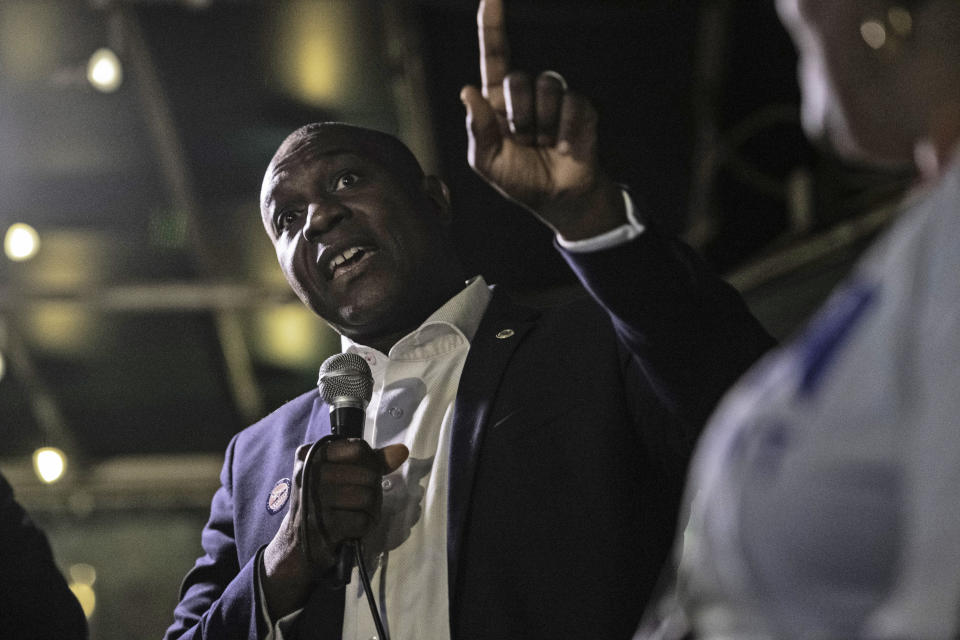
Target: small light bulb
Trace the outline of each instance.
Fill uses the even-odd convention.
[[[115,91],[122,82],[122,67],[119,59],[114,52],[106,48],[100,48],[92,54],[87,65],[87,77],[92,86],[102,92],[107,93]]]
[[[15,223],[9,227],[5,235],[4,242],[4,250],[9,259],[16,261],[24,261],[33,257],[39,249],[39,235],[35,229],[29,225],[24,223]]]
[[[94,589],[88,584],[77,582],[71,582],[69,588],[80,604],[86,618],[89,619],[92,615],[96,606],[96,598]]]
[[[96,570],[93,566],[85,563],[78,563],[70,566],[69,568],[69,572],[72,582],[93,586],[97,578]]]
[[[886,30],[883,24],[876,20],[869,20],[862,23],[860,27],[861,36],[868,46],[876,50],[880,49],[886,44],[887,36]]]
[[[911,34],[913,26],[913,19],[911,13],[902,7],[894,6],[888,10],[888,21],[896,34],[901,37],[906,37]]]
[[[44,482],[49,484],[57,481],[62,477],[66,469],[66,456],[61,450],[51,447],[44,447],[35,451],[33,455],[33,460],[35,471],[40,479]]]

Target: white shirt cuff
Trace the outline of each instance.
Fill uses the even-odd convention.
[[[572,253],[585,253],[598,251],[615,247],[632,240],[645,231],[645,225],[637,219],[635,206],[633,200],[625,188],[621,190],[625,206],[627,222],[620,226],[597,236],[581,240],[571,241],[565,239],[558,234],[556,238],[560,247]]]

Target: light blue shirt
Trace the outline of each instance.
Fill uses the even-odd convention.
[[[902,216],[795,341],[763,359],[722,402],[697,449],[688,490],[689,523],[682,542],[678,599],[698,638],[803,638],[940,639],[957,637],[960,606],[960,163],[956,157],[950,172]]]

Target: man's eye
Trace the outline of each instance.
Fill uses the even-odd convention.
[[[346,172],[338,177],[334,189],[338,191],[342,189],[351,187],[355,185],[360,178],[357,174],[350,172]]]
[[[297,221],[298,216],[297,211],[283,211],[277,216],[276,225],[279,229],[285,229]]]

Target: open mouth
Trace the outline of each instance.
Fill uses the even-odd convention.
[[[376,252],[373,247],[365,246],[355,246],[347,249],[333,257],[327,264],[327,271],[328,279],[334,279],[355,269]]]

